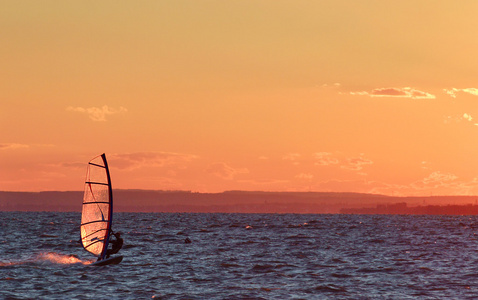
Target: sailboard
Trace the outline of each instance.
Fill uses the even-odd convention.
[[[98,265],[115,264],[120,263],[123,257],[119,256],[107,258],[106,255],[112,230],[113,202],[113,197],[110,174],[105,153],[94,158],[88,163],[87,170],[82,208],[81,224],[80,228],[81,242],[84,249],[98,258],[98,261],[91,265]]]

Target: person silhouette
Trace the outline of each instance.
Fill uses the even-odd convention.
[[[123,240],[121,237],[121,232],[115,233],[112,232],[115,239],[111,240],[110,242],[112,246],[112,248],[107,250],[106,253],[106,258],[109,258],[109,256],[116,253],[122,248],[123,244]]]

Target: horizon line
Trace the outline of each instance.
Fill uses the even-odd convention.
[[[422,198],[445,197],[478,197],[478,195],[466,195],[464,194],[456,195],[391,195],[374,193],[358,192],[348,192],[326,191],[277,191],[255,190],[226,190],[219,192],[205,192],[189,190],[174,190],[152,189],[128,188],[121,188],[117,189],[114,189],[114,191],[129,191],[152,192],[170,192],[198,194],[212,194],[237,193],[280,193],[285,194],[289,193],[300,194],[350,194],[365,195],[386,197],[395,198]],[[66,192],[84,192],[84,190],[55,190],[33,191],[4,190],[0,190],[0,192],[13,193],[31,193]]]

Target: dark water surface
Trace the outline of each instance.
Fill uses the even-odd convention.
[[[318,215],[270,214],[175,214],[115,213],[114,229],[123,233],[125,244],[121,252],[124,257],[122,264],[99,267],[88,266],[94,259],[76,242],[79,238],[80,213],[22,213],[0,212],[0,299],[261,299],[478,299],[478,218],[466,216]],[[183,242],[187,237],[191,240],[190,245]]]

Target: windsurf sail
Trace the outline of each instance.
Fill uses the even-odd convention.
[[[110,237],[112,219],[113,205],[111,181],[107,162],[105,154],[103,154],[94,158],[88,163],[82,209],[81,226],[80,225],[81,235],[81,241],[85,250],[104,260]]]

